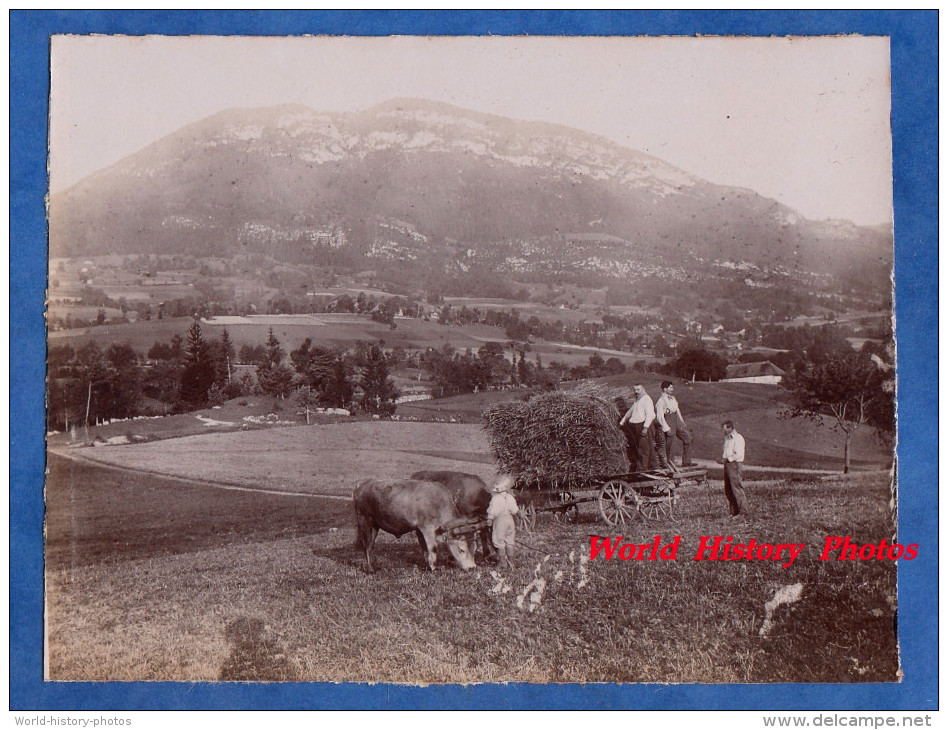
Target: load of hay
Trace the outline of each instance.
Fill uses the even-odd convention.
[[[551,392],[532,397],[529,401],[499,403],[484,411],[485,430],[489,433],[492,452],[504,471],[511,474],[524,486],[577,486],[595,475],[625,473],[628,469],[625,437],[617,426],[621,416],[614,404],[593,394],[570,392]]]

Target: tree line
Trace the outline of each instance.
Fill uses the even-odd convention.
[[[476,350],[458,350],[449,345],[410,352],[399,346],[385,352],[380,343],[359,341],[351,351],[317,345],[308,338],[288,355],[271,329],[263,346],[242,345],[238,354],[226,328],[217,339],[206,339],[198,321],[193,322],[184,336],[174,335],[169,342],[156,342],[142,359],[129,344],[113,344],[101,349],[93,340],[77,350],[67,344],[48,348],[48,429],[66,430],[108,420],[185,412],[223,403],[228,399],[261,393],[283,400],[293,398],[307,419],[318,408],[342,408],[384,415],[393,414],[398,394],[390,373],[417,369],[433,382],[432,394],[443,396],[507,387],[554,388],[563,381],[623,374],[627,366],[617,358],[591,354],[586,364],[569,366],[553,360],[546,366],[528,341],[487,342]],[[869,339],[858,352],[833,326],[784,330],[796,347],[789,354],[783,383],[792,398],[784,415],[828,421],[845,435],[844,466],[848,469],[851,436],[864,424],[888,439],[895,431],[895,360],[890,348]],[[706,349],[699,340],[682,341],[677,356],[663,364],[653,364],[655,371],[688,380],[715,381],[725,377],[728,361],[718,353]],[[780,366],[779,357],[767,356]]]

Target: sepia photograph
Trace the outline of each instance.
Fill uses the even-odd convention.
[[[899,681],[896,571],[918,551],[897,541],[893,463],[895,352],[892,324],[892,189],[887,38],[286,38],[54,36],[51,45],[46,590],[46,678],[53,680],[714,683]]]
[[[905,628],[921,607],[902,577],[936,557],[899,501],[936,486],[902,482],[896,414],[905,351],[896,335],[898,143],[893,134],[893,38],[884,34],[768,35],[259,35],[53,32],[49,37],[45,290],[45,415],[42,560],[42,681],[53,688],[88,683],[196,683],[209,687],[346,683],[433,692],[436,687],[699,686],[851,685],[890,693],[909,680]],[[649,709],[689,709],[671,695]]]

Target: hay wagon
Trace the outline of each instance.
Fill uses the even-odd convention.
[[[539,513],[550,512],[565,520],[575,520],[581,503],[597,502],[601,517],[612,526],[626,525],[638,517],[647,520],[674,519],[679,489],[686,485],[707,485],[707,469],[689,467],[675,472],[646,471],[604,476],[593,476],[580,480],[571,480],[567,485],[560,485],[555,481],[538,480],[534,482],[519,485],[518,501],[521,506],[520,521],[522,527],[532,531]]]
[[[638,517],[648,520],[673,519],[679,490],[685,484],[707,484],[706,469],[686,467],[681,470],[629,472],[628,443],[618,424],[625,410],[626,400],[599,389],[587,392],[569,392],[557,391],[535,395],[527,400],[495,404],[484,411],[485,428],[491,440],[491,450],[502,471],[517,478],[522,527],[532,530],[538,513],[551,512],[566,519],[575,518],[581,503],[596,501],[602,518],[612,526],[623,525]]]

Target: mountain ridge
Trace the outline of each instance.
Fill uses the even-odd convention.
[[[226,109],[181,128],[50,198],[50,255],[90,255],[103,252],[155,253],[165,251],[214,256],[257,251],[280,258],[355,266],[366,261],[412,261],[442,270],[484,265],[510,274],[540,274],[556,268],[568,273],[628,276],[638,262],[696,265],[711,258],[746,261],[758,267],[840,272],[878,262],[891,267],[891,231],[839,221],[809,221],[790,208],[753,191],[711,183],[645,153],[625,148],[597,135],[554,124],[510,119],[428,100],[392,99],[359,112],[321,112],[299,104]],[[600,234],[579,253],[569,236]]]

